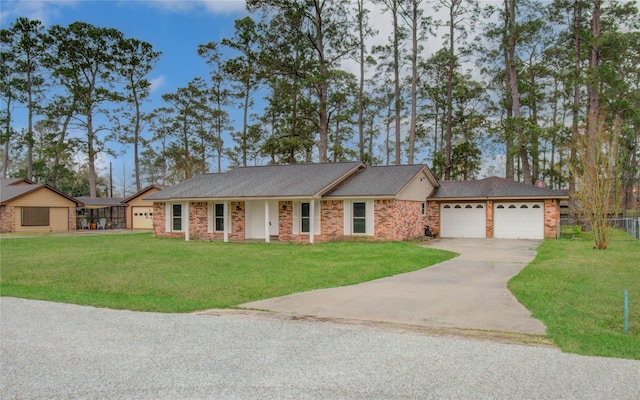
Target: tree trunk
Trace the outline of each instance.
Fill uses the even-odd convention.
[[[87,113],[87,151],[88,159],[89,177],[89,181],[90,197],[93,198],[97,197],[96,184],[95,158],[94,139],[94,134],[92,126],[92,111],[90,107]]]
[[[454,11],[453,6],[448,10],[450,11],[449,28],[449,66],[447,80],[447,98],[446,121],[446,139],[445,137],[446,144],[445,153],[446,157],[445,162],[445,170],[444,172],[445,180],[449,180],[452,166],[452,162],[451,158],[452,154],[452,128],[453,120],[452,116],[453,104],[453,81],[455,68],[454,49]]]
[[[573,170],[577,163],[577,153],[576,148],[579,137],[578,129],[579,125],[580,88],[579,79],[580,74],[581,52],[580,25],[582,14],[582,10],[580,4],[580,0],[574,0],[573,17],[574,60],[573,83],[572,125],[571,134],[571,141],[569,161],[570,166],[569,171],[569,193],[570,197],[568,211],[569,217],[572,221],[575,217],[575,203],[574,199],[576,182]]]
[[[136,192],[140,192],[141,188],[139,157],[140,126],[141,114],[140,105],[140,101],[138,97],[137,91],[134,85],[132,85],[133,89],[133,95],[135,107],[135,113],[134,142],[134,166],[135,172]]]
[[[400,89],[400,69],[399,62],[400,64],[398,28],[398,1],[394,1],[393,21],[394,41],[393,47],[394,55],[393,67],[394,69],[394,95],[395,117],[395,164],[400,166],[401,162],[401,112]]]
[[[358,21],[359,43],[359,53],[360,73],[359,80],[358,103],[358,122],[359,144],[359,160],[364,162],[364,123],[363,119],[364,107],[363,103],[364,93],[365,69],[364,65],[365,61],[365,55],[364,30],[363,22],[364,14],[364,0],[358,0]]]
[[[598,84],[599,80],[596,76],[592,76],[587,81],[587,85],[589,104],[587,118],[587,128],[588,142],[590,145],[587,153],[588,161],[591,165],[595,160],[595,139],[599,129],[600,112],[599,101],[599,89]],[[593,0],[594,7],[592,21],[592,28],[593,42],[591,47],[590,66],[591,74],[596,74],[599,67],[599,46],[598,42],[600,35],[600,0]]]
[[[418,31],[419,27],[418,16],[418,5],[414,0],[412,3],[412,57],[411,98],[411,114],[409,138],[408,161],[410,165],[414,163],[414,155],[416,134],[417,114],[417,66],[418,44]]]
[[[505,86],[507,93],[507,97],[505,100],[506,111],[505,134],[505,166],[506,178],[513,180],[515,176],[514,172],[513,133],[513,113],[512,100],[508,95],[511,91],[510,73],[505,73]],[[503,52],[504,54],[505,65],[508,69],[509,63],[509,58],[508,47],[504,46]],[[508,19],[506,17],[505,28],[508,29]]]
[[[327,108],[328,98],[328,69],[326,64],[324,48],[324,38],[322,28],[322,7],[316,0],[316,12],[315,16],[316,34],[316,48],[318,53],[319,63],[319,71],[320,77],[318,85],[319,107],[319,139],[318,143],[319,159],[320,163],[327,163],[328,141],[328,131],[329,117]]]
[[[522,132],[522,117],[520,109],[520,103],[515,58],[516,35],[515,28],[515,0],[507,0],[509,5],[509,14],[510,18],[509,25],[508,49],[509,57],[508,71],[511,85],[510,87],[515,123],[515,130],[518,142],[519,152],[523,173],[525,183],[532,184],[531,173],[526,144]]]

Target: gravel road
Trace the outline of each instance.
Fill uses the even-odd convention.
[[[554,348],[515,345],[447,337],[432,337],[409,333],[389,332],[321,322],[305,322],[191,314],[168,314],[129,312],[2,297],[0,301],[1,344],[0,391],[2,399],[403,399],[640,399],[640,361],[566,355]]]

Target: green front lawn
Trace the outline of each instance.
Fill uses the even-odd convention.
[[[582,354],[640,359],[640,242],[632,240],[630,236],[620,231],[614,231],[608,250],[594,250],[590,233],[578,233],[575,240],[547,240],[539,247],[536,259],[519,274],[509,282],[509,287],[523,305],[531,311],[534,317],[542,321],[547,327],[548,335],[563,351]],[[624,334],[624,289],[629,292],[629,334]]]
[[[64,237],[13,238],[0,240],[0,294],[10,296],[122,309],[167,312],[185,312],[215,308],[234,307],[242,303],[316,289],[348,285],[420,269],[451,258],[454,253],[420,247],[410,243],[360,243],[344,242],[308,245],[285,244],[204,242],[154,238],[151,234],[113,234]]]

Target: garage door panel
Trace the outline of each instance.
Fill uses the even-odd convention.
[[[132,225],[133,229],[153,229],[153,208],[149,207],[132,207],[133,218]]]
[[[486,237],[486,203],[446,203],[441,205],[440,210],[441,224],[440,233],[440,237],[482,238]]]
[[[544,239],[544,205],[540,202],[500,202],[494,204],[494,237],[499,238],[530,239]]]

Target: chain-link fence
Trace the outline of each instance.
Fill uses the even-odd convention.
[[[575,219],[565,218],[561,218],[559,221],[559,227],[557,237],[559,238],[572,239],[576,239],[582,231],[590,231],[591,227],[588,221],[580,221]],[[624,231],[628,233],[636,240],[640,240],[640,218],[630,218],[627,217],[623,218],[612,218],[607,220],[610,226]]]

